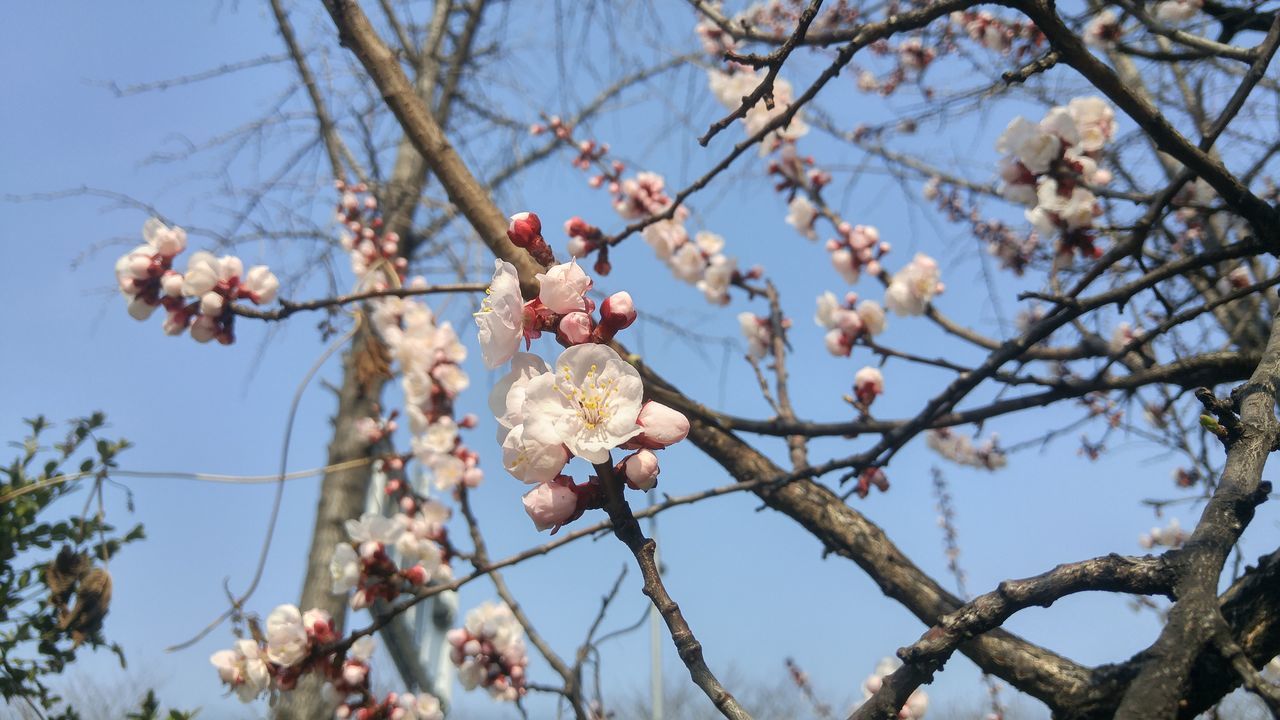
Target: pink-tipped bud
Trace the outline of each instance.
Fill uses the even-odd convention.
[[[683,440],[689,432],[689,421],[683,414],[676,410],[655,401],[648,401],[642,407],[636,421],[642,428],[642,433],[621,446],[626,449],[661,449]]]
[[[627,328],[635,321],[637,314],[632,297],[625,291],[621,291],[610,296],[604,300],[601,306],[601,323],[610,328],[615,332]]]
[[[657,456],[651,450],[643,449],[624,459],[620,466],[627,485],[634,490],[647,491],[656,486],[660,469]]]
[[[401,572],[403,576],[409,583],[415,586],[421,586],[425,584],[427,580],[427,574],[425,568],[421,565],[415,565]]]
[[[518,247],[528,249],[535,245],[541,236],[541,223],[537,215],[531,212],[522,212],[511,216],[507,234],[512,243]]]
[[[884,380],[881,371],[875,367],[864,367],[855,374],[854,383],[854,389],[857,400],[864,406],[870,406],[877,396],[884,392]]]
[[[523,497],[522,501],[526,511],[538,531],[557,528],[572,519],[577,511],[577,497],[572,488],[572,483],[553,482],[541,483]]]
[[[567,314],[562,317],[557,328],[557,339],[562,345],[569,346],[582,344],[590,341],[594,325],[591,317],[584,312],[576,311]]]

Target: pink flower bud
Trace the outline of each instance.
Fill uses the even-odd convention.
[[[854,383],[854,388],[857,399],[863,406],[869,406],[879,394],[884,392],[884,381],[882,373],[876,368],[867,366],[861,369],[855,374]]]
[[[216,293],[211,292],[203,295],[200,301],[200,309],[203,314],[211,318],[215,318],[221,315],[225,302],[223,297]]]
[[[594,323],[589,315],[584,312],[572,312],[562,317],[557,327],[557,341],[566,346],[579,345],[590,341]]]
[[[170,270],[165,273],[161,280],[162,289],[165,295],[171,297],[182,297],[183,275],[175,271]]]
[[[527,249],[534,245],[541,235],[541,224],[537,215],[530,212],[522,212],[511,216],[507,234],[512,243],[518,247]]]
[[[404,578],[414,586],[420,586],[426,583],[427,575],[425,568],[420,565],[415,565],[401,572]]]
[[[629,488],[646,492],[656,486],[660,470],[657,456],[651,450],[643,449],[622,460],[622,471]]]
[[[630,326],[635,320],[637,316],[633,300],[628,292],[624,291],[614,294],[605,299],[601,306],[601,323],[615,332]]]
[[[676,410],[655,401],[648,401],[643,406],[637,418],[637,424],[643,428],[642,433],[621,446],[626,449],[662,449],[682,440],[686,437],[689,431],[689,421],[683,414]]]
[[[549,483],[540,483],[522,498],[525,509],[538,531],[550,529],[555,530],[574,517],[577,509],[577,497],[570,485],[554,481]]]
[[[342,673],[343,680],[349,685],[354,686],[359,686],[363,684],[368,672],[368,668],[361,663],[349,662],[344,665]]]

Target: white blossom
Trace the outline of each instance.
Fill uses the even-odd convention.
[[[480,311],[474,315],[479,331],[478,336],[485,365],[492,369],[506,363],[516,352],[523,334],[523,304],[518,275],[514,265],[501,260],[495,260],[495,272]]]

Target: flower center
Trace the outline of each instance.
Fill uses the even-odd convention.
[[[604,379],[600,377],[598,366],[593,364],[580,384],[575,384],[570,368],[566,365],[561,368],[563,380],[558,390],[577,407],[577,415],[588,430],[593,430],[609,421],[615,412],[611,401],[618,389],[618,378]]]

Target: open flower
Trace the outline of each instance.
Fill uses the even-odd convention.
[[[354,549],[349,543],[343,542],[336,545],[329,565],[332,581],[331,593],[336,594],[343,594],[358,586],[360,575],[360,562]]]
[[[254,640],[242,639],[237,641],[233,649],[216,652],[210,658],[211,664],[217,669],[220,679],[236,692],[242,702],[251,702],[267,689],[270,683],[270,675],[259,646]]]
[[[530,353],[516,353],[512,361],[510,372],[498,381],[489,396],[489,406],[499,424],[498,439],[501,443],[512,428],[524,422],[524,405],[527,386],[532,379],[550,372],[549,366],[539,357]]]
[[[297,664],[305,658],[309,649],[309,637],[303,622],[302,615],[295,605],[279,605],[268,617],[266,623],[267,657],[271,662],[284,667],[290,667]]]
[[[514,476],[523,482],[531,484],[548,482],[557,476],[570,459],[562,438],[555,425],[547,419],[538,417],[513,427],[504,439],[502,445],[504,467]]]
[[[642,382],[638,372],[609,347],[597,343],[569,347],[558,358],[551,374],[534,379],[528,384],[524,410],[525,414],[549,420],[563,442],[572,453],[594,464],[607,462],[609,451],[642,432],[636,421],[640,412],[642,399]]]
[[[547,272],[535,275],[540,284],[539,300],[552,312],[562,314],[584,310],[586,306],[585,294],[593,285],[591,278],[577,265],[576,260],[550,267]]]
[[[474,317],[479,330],[478,335],[484,362],[487,368],[495,368],[507,362],[517,351],[523,332],[523,299],[521,294],[518,274],[514,265],[500,260],[495,260],[495,272],[480,311]]]

